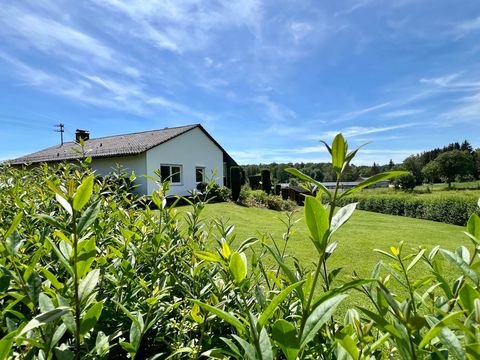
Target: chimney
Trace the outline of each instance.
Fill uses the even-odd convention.
[[[77,142],[79,142],[81,138],[82,139],[85,141],[89,140],[89,131],[80,129],[76,129],[75,137]]]

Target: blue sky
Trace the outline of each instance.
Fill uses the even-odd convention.
[[[59,143],[59,134],[52,131],[55,123],[64,122],[66,129],[65,139],[72,140],[76,128],[88,129],[94,137],[196,123],[202,123],[239,163],[325,161],[327,157],[319,139],[329,141],[338,132],[343,132],[352,147],[367,141],[373,141],[358,157],[356,164],[399,162],[410,154],[455,141],[470,140],[474,147],[480,147],[480,2],[476,0],[449,1],[431,0],[368,0],[346,1],[240,0],[220,1],[198,0],[141,0],[133,2],[114,0],[71,1],[55,0],[3,0],[0,12],[0,159],[12,158]]]

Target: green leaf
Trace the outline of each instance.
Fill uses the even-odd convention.
[[[62,360],[72,360],[75,358],[75,354],[73,351],[69,350],[67,346],[63,344],[62,345],[62,346],[54,349],[55,357],[55,359]]]
[[[406,272],[407,272],[412,269],[415,265],[421,258],[425,252],[426,250],[427,249],[422,249],[415,257],[408,266],[406,270]]]
[[[21,331],[18,335],[17,338],[22,336],[28,332],[34,329],[49,323],[56,320],[65,314],[72,310],[68,307],[59,307],[57,308],[38,315],[28,322],[27,324]]]
[[[205,251],[196,251],[195,254],[198,258],[206,261],[217,262],[221,262],[222,260],[219,256],[211,252]]]
[[[419,345],[419,348],[422,349],[432,340],[439,335],[443,328],[447,326],[456,320],[456,318],[463,314],[463,311],[456,311],[458,312],[451,313],[446,316],[432,327],[430,329],[424,336],[422,340]],[[430,316],[426,316],[429,321],[435,321],[430,318],[436,319]]]
[[[231,325],[234,326],[239,334],[244,334],[246,331],[245,327],[240,321],[240,320],[231,314],[226,312],[222,310],[197,300],[192,299],[191,301],[199,306],[206,311],[210,312]]]
[[[240,344],[244,351],[247,359],[252,360],[258,360],[260,355],[259,353],[259,356],[256,355],[256,351],[254,346],[246,341],[240,337],[236,335],[232,335],[237,341]]]
[[[480,298],[480,293],[469,284],[465,282],[462,288],[459,293],[460,298],[462,306],[470,313],[474,311],[475,307],[474,303],[475,299],[476,299]]]
[[[310,233],[310,235],[315,245],[319,251],[324,251],[326,246],[327,238],[328,240],[329,224],[328,215],[327,211],[322,204],[317,198],[308,195],[305,199],[305,204],[304,208],[305,216],[305,220]]]
[[[332,219],[331,228],[330,232],[331,234],[338,230],[341,226],[349,220],[353,213],[357,205],[357,203],[351,203],[339,209]]]
[[[477,213],[473,213],[470,217],[467,224],[467,231],[477,239],[480,240],[480,217]]]
[[[10,355],[13,349],[13,343],[15,339],[17,333],[16,331],[11,333],[10,333],[3,337],[0,341],[0,360],[6,360],[11,358]]]
[[[62,320],[63,322],[66,326],[68,330],[72,335],[76,333],[75,332],[76,326],[74,317],[72,312],[68,312],[62,316]],[[57,299],[59,306],[67,306],[69,305],[69,301],[63,297],[61,295],[57,294]]]
[[[22,239],[18,231],[14,231],[13,233],[6,238],[6,248],[9,254],[15,256],[17,255],[20,249],[25,241],[23,240]]]
[[[69,202],[62,196],[56,193],[55,196],[56,199],[59,204],[66,210],[68,214],[72,215],[73,213],[72,208]]]
[[[80,212],[82,208],[86,205],[90,198],[92,194],[94,181],[94,175],[90,175],[82,181],[81,185],[79,186],[73,199],[73,209]]]
[[[479,285],[479,277],[477,273],[459,256],[453,252],[442,249],[441,248],[441,252],[445,257],[448,261],[455,265],[476,284]]]
[[[109,346],[109,337],[105,335],[102,331],[99,331],[96,338],[95,347],[94,349],[96,354],[103,357],[104,356],[108,353],[110,347]]]
[[[340,302],[344,300],[348,295],[338,295],[328,299],[320,303],[313,310],[306,320],[303,332],[300,338],[300,348],[302,348],[312,340],[323,325],[328,321],[335,311]]]
[[[84,335],[89,331],[94,328],[100,317],[104,306],[103,302],[97,302],[90,308],[82,319],[80,331],[81,335]]]
[[[289,286],[284,289],[277,295],[276,295],[265,309],[262,314],[259,318],[257,323],[260,330],[266,323],[273,315],[275,311],[278,307],[290,293],[305,282],[305,280],[296,283]]]
[[[265,328],[262,328],[259,338],[259,345],[261,353],[261,359],[264,360],[273,360],[273,355],[271,342],[267,332]]]
[[[89,206],[82,215],[79,220],[77,226],[77,230],[79,234],[80,234],[91,225],[95,221],[98,216],[101,207],[101,203],[100,201],[96,201],[96,202]]]
[[[204,322],[204,320],[202,316],[201,315],[200,307],[196,304],[194,304],[191,311],[190,310],[190,315],[194,321],[198,323],[199,324],[203,324]]]
[[[55,244],[51,238],[47,237],[46,236],[46,241],[49,243],[57,257],[62,265],[68,272],[72,277],[73,275],[73,269],[63,254]]]
[[[46,294],[42,293],[40,293],[39,296],[39,307],[41,312],[44,313],[55,309],[55,307],[53,304],[52,300]]]
[[[90,239],[82,241],[78,245],[77,271],[79,278],[82,279],[86,274],[89,270],[92,264],[96,258],[96,246],[95,237],[92,236]]]
[[[52,273],[47,269],[43,267],[42,266],[41,271],[43,274],[50,282],[55,288],[55,289],[59,290],[63,288],[65,286],[61,283],[60,283],[53,273]]]
[[[144,323],[143,318],[140,312],[137,312],[135,317],[136,321],[133,321],[130,330],[129,338],[130,342],[136,350],[138,350],[140,345],[144,328]]]
[[[53,226],[53,228],[60,230],[65,230],[65,225],[58,221],[52,217],[44,214],[36,214],[35,217],[47,223],[52,226]]]
[[[403,175],[408,174],[408,172],[404,171],[393,171],[389,172],[386,172],[375,175],[365,180],[356,186],[342,193],[339,197],[339,199],[352,194],[364,188],[372,185],[376,183],[381,181],[386,180]]]
[[[7,231],[4,235],[4,238],[7,239],[16,229],[20,223],[23,217],[23,213],[21,212],[14,217],[12,223]]]
[[[100,274],[100,270],[98,269],[94,269],[94,270],[88,273],[84,279],[80,281],[79,286],[79,298],[81,302],[83,302],[91,295],[98,283]]]
[[[329,190],[320,182],[314,179],[303,173],[297,169],[293,168],[286,168],[285,171],[293,175],[303,181],[309,183],[311,183],[317,186],[323,193],[327,195],[328,199],[331,199],[331,194]]]
[[[355,340],[353,340],[352,336],[342,331],[337,333],[335,337],[337,342],[341,347],[345,349],[352,358],[353,359],[358,359],[359,357],[359,352]]]
[[[347,145],[343,136],[340,132],[335,137],[333,141],[331,150],[332,152],[332,162],[333,168],[339,175],[344,165],[347,149]]]
[[[244,253],[240,254],[236,252],[231,255],[229,264],[229,268],[232,275],[236,283],[239,284],[246,278],[247,273],[247,269],[246,258]]]
[[[278,319],[274,324],[272,330],[272,337],[278,344],[282,350],[287,360],[296,360],[299,350],[299,341],[296,330],[295,326],[287,321],[283,319]]]

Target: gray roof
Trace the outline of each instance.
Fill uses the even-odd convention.
[[[95,158],[136,155],[142,153],[154,147],[170,140],[197,127],[201,129],[221,150],[225,152],[217,142],[198,124],[184,126],[171,128],[166,128],[159,130],[148,131],[90,139],[85,142],[85,151],[86,155]],[[74,142],[67,142],[62,145],[58,145],[11,160],[10,163],[16,165],[27,163],[52,162],[76,159],[81,158],[83,155],[73,149],[80,149],[79,143]]]

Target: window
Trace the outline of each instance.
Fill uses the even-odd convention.
[[[182,169],[181,165],[161,165],[160,168],[160,172],[162,181],[166,181],[166,180],[171,182],[171,184],[181,184],[182,180]]]
[[[196,167],[195,171],[196,175],[196,184],[204,182],[205,176],[204,177],[205,172],[205,168],[201,167]]]

